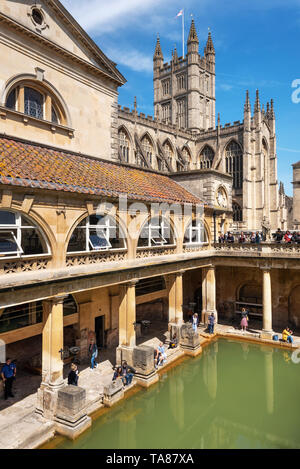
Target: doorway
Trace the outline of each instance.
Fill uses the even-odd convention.
[[[95,329],[96,343],[98,348],[103,348],[105,345],[104,335],[105,323],[105,316],[100,316],[95,318]]]

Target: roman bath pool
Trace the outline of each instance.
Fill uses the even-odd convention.
[[[198,358],[185,360],[162,375],[160,381],[148,390],[142,389],[132,395],[107,411],[94,421],[91,429],[74,442],[58,439],[54,440],[51,446],[56,448],[79,449],[91,448],[100,449],[135,449],[238,448],[300,448],[300,364],[295,364],[291,359],[291,352],[280,349],[243,342],[231,341],[222,339],[208,345]]]

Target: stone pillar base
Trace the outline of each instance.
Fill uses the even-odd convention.
[[[180,337],[180,327],[182,326],[177,323],[171,322],[168,325],[169,338],[170,339],[166,340],[166,344],[169,344],[175,333],[176,333],[177,340],[179,341]]]
[[[121,364],[123,360],[127,361],[128,365],[132,366],[136,371],[134,378],[138,384],[144,387],[148,387],[158,381],[158,377],[156,369],[154,367],[154,348],[150,346],[143,345],[131,348],[124,346],[119,346],[116,351],[117,357],[117,364]]]
[[[271,331],[262,330],[260,334],[260,338],[263,339],[267,339],[272,340],[274,333],[275,332]]]
[[[123,346],[118,346],[116,349],[116,365],[121,365],[123,361],[126,361],[129,366],[133,366],[132,355],[133,357],[133,348],[131,347],[126,346],[122,345]]]
[[[202,352],[202,347],[199,345],[198,347],[190,348],[185,347],[181,346],[181,349],[184,351],[185,355],[192,356],[190,357],[195,357],[201,354]]]
[[[71,422],[56,418],[55,423],[55,431],[59,434],[72,440],[74,440],[80,436],[84,432],[91,427],[92,423],[92,419],[86,415],[76,422]]]
[[[42,383],[40,387],[37,392],[37,403],[36,412],[40,415],[49,420],[53,420],[57,410],[58,394],[59,390],[64,387],[64,384],[58,387],[53,387],[48,384]]]
[[[198,355],[202,352],[202,348],[200,344],[200,337],[198,332],[194,332],[192,325],[192,324],[188,323],[190,324],[185,324],[181,326],[180,333],[180,347],[185,353],[186,354],[194,357]]]
[[[104,391],[103,404],[107,407],[112,407],[113,405],[124,397],[124,387],[121,379],[117,379],[117,380],[104,387]]]
[[[143,387],[147,388],[159,381],[159,376],[156,370],[154,370],[151,374],[147,375],[135,374],[135,377],[137,384]]]
[[[91,426],[91,419],[87,416],[85,407],[86,401],[86,390],[80,387],[69,385],[58,391],[57,402],[57,410],[55,418],[55,428],[58,433],[71,439],[75,439],[82,433]]]

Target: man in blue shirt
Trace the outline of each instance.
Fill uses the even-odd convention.
[[[6,399],[9,397],[15,397],[12,393],[12,389],[13,381],[16,375],[16,367],[14,363],[12,363],[11,359],[7,357],[6,364],[2,366],[1,375],[2,379],[4,382],[4,398]]]
[[[209,334],[213,334],[214,333],[214,329],[215,319],[214,313],[211,313],[208,317],[208,324],[209,330]]]

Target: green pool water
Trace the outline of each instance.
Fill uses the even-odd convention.
[[[65,441],[57,446],[58,448],[133,449],[235,448],[300,448],[300,364],[296,364],[291,361],[291,352],[247,343],[219,340],[204,349],[202,355],[195,359],[189,359],[162,375],[160,381],[150,389],[141,391],[123,401],[93,423],[92,429],[87,432],[74,442]]]

